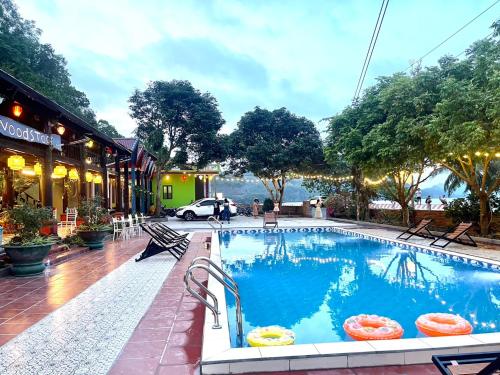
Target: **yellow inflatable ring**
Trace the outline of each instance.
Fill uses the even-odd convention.
[[[271,326],[265,327],[257,328],[248,333],[247,338],[247,342],[251,347],[274,346],[279,346],[290,345],[294,344],[295,339],[295,335],[292,331],[279,326]]]

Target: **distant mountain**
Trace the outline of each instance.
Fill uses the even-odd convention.
[[[224,196],[232,199],[236,202],[242,204],[250,204],[256,198],[263,202],[264,199],[270,196],[263,185],[260,181],[254,183],[230,181],[217,179],[212,182],[212,188],[214,192],[220,193],[222,192]],[[302,182],[299,180],[292,180],[287,183],[285,190],[284,202],[300,202],[308,199],[315,194],[314,193],[310,193],[302,186]],[[245,178],[256,179],[251,175],[246,175]]]
[[[428,187],[422,188],[422,196],[424,200],[429,194],[432,198],[436,198],[444,195],[448,196],[448,195],[445,191],[442,183],[438,183],[438,184]],[[465,192],[465,187],[460,187],[462,188],[457,189],[454,193],[449,196],[452,198],[459,198],[463,197],[467,195]]]

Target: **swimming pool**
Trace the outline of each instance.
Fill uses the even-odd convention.
[[[399,322],[405,330],[403,338],[421,337],[414,324],[419,315],[431,312],[450,312],[459,314],[469,320],[474,328],[473,333],[488,333],[497,331],[500,324],[500,271],[499,266],[445,253],[389,241],[369,239],[328,228],[309,228],[272,231],[251,230],[225,231],[220,233],[220,251],[223,267],[238,282],[242,304],[244,334],[259,326],[280,325],[293,330],[296,335],[296,344],[303,344],[352,341],[343,331],[342,324],[350,316],[365,313],[387,316]],[[228,318],[232,348],[237,346],[235,319]],[[226,292],[227,317],[234,317],[235,311],[234,299]]]

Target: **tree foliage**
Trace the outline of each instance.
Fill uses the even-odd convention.
[[[86,121],[92,126],[97,127],[97,123],[94,111],[90,108],[90,103],[86,95],[72,85],[65,58],[61,55],[56,53],[51,45],[40,41],[41,30],[35,26],[34,21],[23,19],[16,6],[12,0],[0,0],[0,49],[2,56],[0,60],[0,68],[33,88]]]
[[[464,60],[446,56],[439,60],[438,66],[415,70],[409,74],[397,73],[389,77],[380,77],[375,85],[367,89],[362,97],[330,120],[326,151],[327,160],[333,167],[343,160],[351,166],[356,197],[366,205],[366,176],[386,177],[382,183],[382,194],[402,205],[403,221],[408,222],[408,207],[419,185],[428,178],[446,168],[452,173],[446,182],[446,189],[453,190],[464,184],[479,197],[481,209],[481,233],[487,234],[490,216],[489,199],[500,186],[500,169],[498,156],[500,141],[500,47],[499,43],[500,21],[493,25],[494,31],[493,36],[476,42],[468,49]]]
[[[262,181],[272,200],[277,201],[281,204],[287,180],[287,174],[292,173],[307,173],[319,168],[323,163],[322,143],[320,135],[313,122],[305,118],[294,115],[284,108],[271,111],[257,107],[255,109],[244,114],[238,123],[238,127],[231,135],[231,144],[230,153],[231,159],[230,166],[233,173],[240,174],[250,171]]]
[[[224,123],[215,98],[210,93],[202,93],[193,87],[190,82],[186,81],[172,80],[174,81],[156,81],[150,82],[144,91],[136,90],[129,99],[131,115],[137,122],[136,134],[157,157],[157,167],[159,171],[177,166],[192,166],[200,168],[212,161],[223,157],[224,147],[220,145],[227,139],[218,135],[218,133]],[[160,173],[157,173],[157,190],[156,209],[158,214],[160,209]]]

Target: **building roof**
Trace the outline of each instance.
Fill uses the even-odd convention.
[[[114,142],[112,138],[106,135],[95,128],[82,119],[55,102],[6,72],[0,69],[0,83],[13,91],[12,99],[14,100],[30,102],[40,107],[42,107],[54,117],[59,118],[64,124],[69,123],[79,129],[82,133],[88,134],[93,139],[107,146],[111,146],[116,148],[123,153],[130,153],[127,149],[121,145]]]

